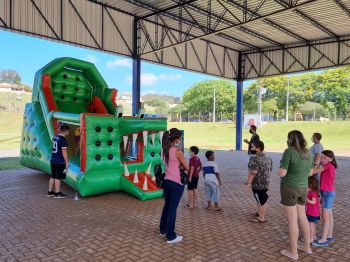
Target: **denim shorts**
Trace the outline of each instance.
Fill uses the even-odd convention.
[[[219,196],[218,187],[214,181],[207,181],[209,180],[205,181],[205,190],[207,197],[207,201],[213,201],[214,203],[218,203],[219,201]]]
[[[322,207],[322,208],[331,209],[333,208],[333,204],[335,199],[335,191],[329,192],[331,191],[321,191]]]

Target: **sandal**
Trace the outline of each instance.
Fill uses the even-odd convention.
[[[280,254],[293,260],[298,260],[298,256],[294,256],[288,252],[289,251],[283,249],[283,250],[280,251]]]
[[[298,246],[297,249],[303,251],[305,253],[310,255],[311,253],[312,255],[312,250],[310,249],[309,251],[303,247],[302,246]]]
[[[261,220],[258,218],[253,218],[249,221],[256,223],[265,223],[268,221],[266,220]]]

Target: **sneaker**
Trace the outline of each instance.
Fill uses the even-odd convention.
[[[56,192],[54,198],[57,199],[66,198],[64,197],[68,196],[60,192],[57,193]]]
[[[47,195],[45,196],[50,197],[54,197],[55,196],[55,192],[53,191],[48,191]]]
[[[183,240],[183,236],[177,236],[174,240],[168,241],[166,242],[169,244],[178,243],[176,242],[181,242]]]
[[[328,237],[327,240],[329,242],[335,242],[335,239],[332,237]]]
[[[329,247],[328,242],[322,242],[316,241],[312,243],[313,246],[322,247],[328,247],[328,245]]]

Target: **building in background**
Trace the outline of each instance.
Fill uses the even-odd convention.
[[[8,92],[21,93],[25,93],[25,87],[20,85],[4,83],[0,83],[0,92]]]

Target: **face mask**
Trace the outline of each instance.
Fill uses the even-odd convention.
[[[258,152],[257,151],[253,149],[253,147],[250,148],[250,153],[254,155]]]
[[[180,143],[181,143],[179,139],[177,143],[174,143],[175,147],[179,147]]]

